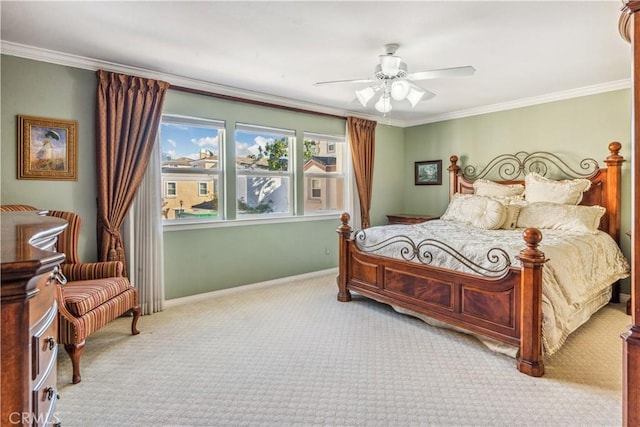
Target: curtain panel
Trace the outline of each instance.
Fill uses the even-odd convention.
[[[101,261],[119,260],[126,264],[125,253],[122,242],[121,227],[145,173],[158,132],[164,98],[170,83],[98,70],[96,73],[97,81],[96,142],[97,196],[98,200],[97,229],[98,256]]]
[[[347,119],[347,125],[354,171],[360,207],[361,221],[361,228],[366,230],[370,225],[370,212],[372,192],[374,160],[375,148],[375,129],[378,122],[349,116]]]

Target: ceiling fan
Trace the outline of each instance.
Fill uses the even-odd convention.
[[[415,81],[448,77],[454,77],[469,76],[475,74],[475,68],[471,66],[465,66],[450,68],[428,70],[414,73],[408,73],[407,68],[401,57],[395,55],[400,44],[393,43],[385,45],[385,54],[379,56],[380,63],[376,65],[373,78],[365,79],[340,80],[316,82],[315,86],[340,83],[373,83],[373,85],[356,91],[357,98],[364,107],[379,93],[378,100],[375,104],[375,109],[383,113],[387,113],[392,110],[391,99],[401,101],[405,99],[409,101],[412,107],[416,106],[419,101],[434,98],[436,94],[420,87],[411,82]]]

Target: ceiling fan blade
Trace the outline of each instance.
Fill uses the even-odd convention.
[[[377,81],[378,80],[370,79],[353,79],[351,80],[341,80],[327,81],[317,82],[312,85],[317,86],[318,86],[322,85],[340,83],[372,83]]]
[[[412,81],[419,80],[442,78],[455,77],[460,77],[473,75],[476,71],[474,67],[470,66],[464,66],[460,67],[430,70],[408,74],[405,79]]]
[[[421,99],[421,102],[429,100],[435,97],[436,95],[436,94],[428,90],[421,88],[425,93]]]

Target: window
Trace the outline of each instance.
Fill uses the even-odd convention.
[[[236,151],[236,202],[238,218],[261,215],[288,214],[293,214],[292,194],[293,162],[288,161],[292,158],[292,148],[295,144],[295,131],[256,126],[245,124],[237,124],[235,137]]]
[[[170,181],[166,181],[165,184],[165,197],[171,197],[175,198],[177,194],[177,189],[176,182]]]
[[[208,196],[208,183],[206,182],[199,182],[198,185],[198,194],[200,197],[204,197]]]
[[[346,145],[343,137],[306,133],[304,133],[304,211],[306,215],[311,214],[333,213],[344,210],[346,193],[345,189]]]
[[[159,133],[162,160],[162,179],[165,192],[162,204],[162,217],[167,220],[209,220],[221,218],[221,205],[224,198],[219,192],[223,169],[224,122],[190,117],[163,115]]]
[[[311,179],[311,197],[315,199],[320,198],[321,198],[322,193],[321,188],[321,183],[319,179]]]

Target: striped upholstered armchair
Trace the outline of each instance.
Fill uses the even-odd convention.
[[[77,249],[81,223],[80,217],[74,213],[54,210],[46,211],[47,215],[65,219],[69,226],[59,235],[56,247],[58,251],[65,253],[65,260],[60,269],[67,279],[66,286],[57,285],[57,293],[59,316],[58,343],[63,344],[72,361],[73,372],[72,383],[81,382],[80,369],[80,359],[84,349],[87,337],[114,319],[128,312],[133,314],[131,329],[133,335],[138,334],[137,324],[140,314],[137,291],[123,274],[123,264],[119,261],[84,263],[79,261]],[[2,205],[0,211],[25,211],[38,209],[25,205]]]
[[[80,358],[84,349],[86,338],[109,322],[128,312],[133,314],[131,329],[133,335],[138,334],[137,324],[140,314],[140,307],[138,303],[138,292],[130,283],[128,278],[123,275],[123,263],[119,261],[83,263],[78,260],[77,247],[81,222],[80,216],[70,212],[51,210],[48,215],[65,219],[68,223],[67,229],[58,237],[57,250],[65,253],[66,257],[61,269],[68,281],[66,285],[57,287],[59,304],[59,323],[58,342],[64,346],[71,359],[73,367],[73,384],[80,382]]]

